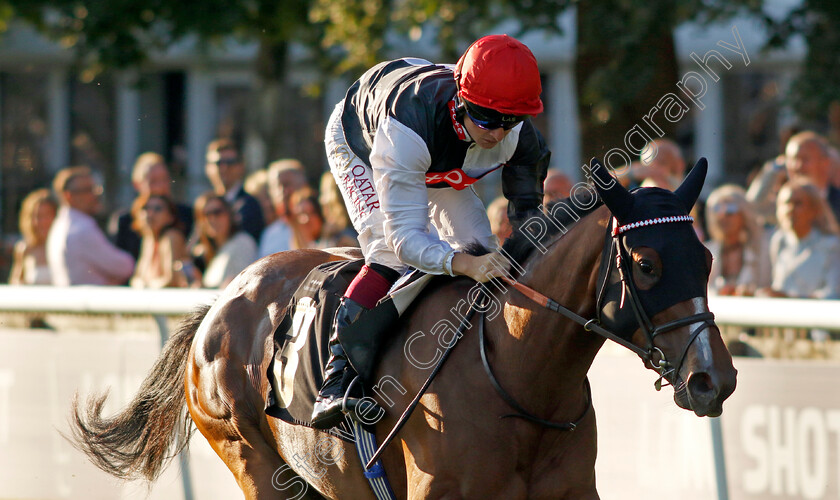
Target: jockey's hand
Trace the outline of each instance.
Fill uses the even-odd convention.
[[[497,252],[493,252],[479,256],[475,256],[460,252],[454,254],[452,262],[452,269],[454,274],[467,276],[481,283],[486,282],[493,278],[509,275],[510,263],[503,255]]]

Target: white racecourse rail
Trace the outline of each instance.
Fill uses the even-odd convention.
[[[840,394],[834,381],[840,380],[840,363],[792,362],[735,358],[739,374],[738,389],[726,403],[721,419],[702,419],[675,407],[670,389],[657,393],[651,385],[656,376],[642,368],[641,362],[627,351],[608,345],[596,359],[590,374],[599,422],[598,483],[602,498],[623,500],[664,495],[684,499],[749,499],[840,498]],[[166,317],[187,314],[199,305],[211,303],[219,293],[213,290],[135,290],[123,287],[17,287],[0,285],[0,311],[37,313],[140,314],[155,316],[161,337],[147,332],[52,332],[0,328],[0,498],[184,498],[189,499],[238,498],[232,477],[199,434],[193,438],[189,463],[184,459],[172,466],[150,492],[142,485],[124,485],[97,471],[57,434],[66,428],[69,398],[77,390],[86,393],[112,387],[112,401],[108,408],[111,412],[130,398],[158,353],[160,342],[166,335]],[[710,306],[719,325],[762,326],[840,330],[840,302],[785,299],[712,298]]]

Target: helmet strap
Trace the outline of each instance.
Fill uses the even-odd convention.
[[[465,105],[464,101],[460,97],[457,92],[454,97],[455,103],[455,119],[463,125],[465,119],[466,113]]]

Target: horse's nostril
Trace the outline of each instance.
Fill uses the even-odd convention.
[[[715,386],[710,375],[707,373],[695,373],[690,376],[687,384],[689,393],[693,398],[713,396],[715,391]]]

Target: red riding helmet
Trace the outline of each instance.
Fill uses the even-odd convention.
[[[517,115],[536,115],[543,111],[543,105],[540,98],[541,90],[540,74],[535,57],[528,47],[519,41],[507,35],[490,35],[481,38],[470,46],[458,62],[455,74],[459,97],[479,106],[492,109],[504,114]]]

